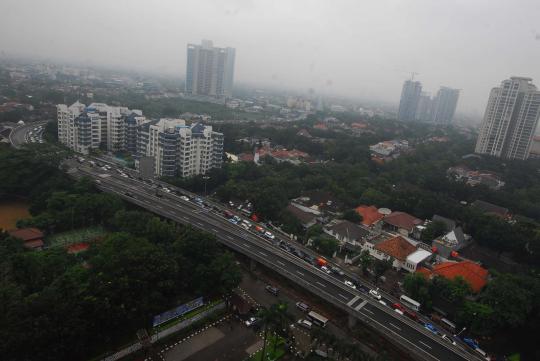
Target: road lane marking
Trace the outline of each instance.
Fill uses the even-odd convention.
[[[419,340],[418,342],[428,348],[431,349],[432,347],[423,342]]]
[[[199,222],[197,222],[195,223],[201,227],[203,227],[203,224]]]
[[[279,261],[276,261],[279,265],[284,266],[286,265],[282,262],[278,260]]]
[[[269,256],[267,254],[261,251],[259,251],[260,254],[266,257]]]
[[[360,304],[355,307],[355,310],[358,311],[364,307],[367,304],[367,300],[364,300],[364,301],[360,303]]]
[[[361,298],[357,295],[347,303],[347,306],[352,306],[352,304],[356,302],[356,301]]]
[[[361,310],[369,313],[371,314],[375,314],[373,312],[368,309],[364,308]]]
[[[394,323],[389,322],[389,325],[401,331],[401,328],[399,326],[392,324]]]
[[[250,245],[249,245],[245,243],[242,244],[247,248],[251,248]]]
[[[304,276],[304,273],[301,272],[297,270],[296,273],[297,273],[302,276]]]
[[[341,294],[338,294],[339,296],[346,300],[349,300],[349,298]]]
[[[316,281],[317,284],[323,287],[325,287],[327,286],[318,281]]]
[[[214,228],[212,228],[212,231],[217,233],[218,231]]]

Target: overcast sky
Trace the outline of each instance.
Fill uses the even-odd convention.
[[[540,87],[540,0],[285,0],[281,1],[219,0],[180,1],[176,0],[0,0],[0,49],[7,54],[30,55],[80,61],[90,64],[109,65],[185,75],[186,43],[209,39],[217,46],[231,46],[237,49],[235,80],[239,82],[268,84],[303,89],[311,87],[317,91],[398,103],[402,83],[414,71],[426,90],[433,93],[441,84],[462,89],[458,110],[482,114],[487,100],[489,89],[511,75],[530,76]]]

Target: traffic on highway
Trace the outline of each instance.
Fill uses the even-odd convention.
[[[78,157],[65,162],[71,168],[70,173],[77,177],[88,176],[95,180],[97,186],[104,191],[115,193],[129,201],[162,216],[184,224],[188,224],[214,234],[219,240],[232,249],[271,269],[293,281],[345,311],[354,319],[358,319],[383,333],[404,348],[411,351],[416,358],[428,360],[471,360],[478,359],[453,333],[437,328],[416,312],[397,300],[381,292],[377,288],[354,276],[310,250],[275,232],[258,224],[225,206],[156,180],[144,180],[133,170],[119,167],[102,159],[86,159]]]

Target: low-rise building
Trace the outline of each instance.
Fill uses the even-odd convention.
[[[417,271],[429,277],[440,276],[453,281],[456,277],[461,277],[470,285],[471,289],[474,293],[478,293],[484,288],[488,281],[489,274],[487,270],[478,264],[467,260],[466,261],[456,262],[450,261],[441,263],[433,266],[431,269],[427,268],[422,268]]]
[[[309,228],[317,223],[317,217],[320,216],[320,212],[303,207],[293,203],[291,203],[287,206],[286,210],[291,213],[294,217],[298,219],[304,228]]]
[[[353,246],[357,246],[361,247],[365,238],[370,234],[369,230],[349,221],[345,220],[335,220],[324,226],[323,230],[324,232],[338,240],[342,244],[347,244]]]
[[[362,218],[361,224],[367,227],[373,227],[384,218],[384,214],[380,213],[378,209],[374,206],[360,205],[355,210]]]
[[[432,251],[442,258],[447,259],[457,254],[455,253],[467,245],[470,237],[464,234],[461,227],[457,227],[441,237],[439,237],[432,241]]]
[[[409,236],[412,235],[416,227],[423,224],[423,221],[405,212],[396,211],[391,213],[383,218],[384,227],[388,230],[393,232],[397,232],[405,236]]]
[[[28,228],[24,228],[8,231],[8,233],[11,237],[19,239],[24,242],[24,247],[30,249],[35,250],[39,250],[43,249],[44,244],[43,240],[44,234],[37,228],[30,227]]]
[[[476,200],[470,205],[474,208],[485,214],[492,215],[505,219],[509,218],[511,216],[509,210],[506,208],[499,206],[495,205],[491,203],[480,200]]]
[[[382,241],[376,244],[371,251],[370,254],[374,257],[381,260],[388,259],[392,259],[394,268],[399,270],[399,269],[403,268],[408,256],[412,254],[416,251],[416,247],[402,236],[393,236]]]

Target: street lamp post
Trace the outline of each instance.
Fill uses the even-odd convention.
[[[453,336],[457,337],[464,331],[466,330],[466,327],[463,327],[463,329]]]
[[[208,176],[204,176],[202,177],[204,181],[204,196],[206,199],[207,193],[207,180],[211,178]]]

